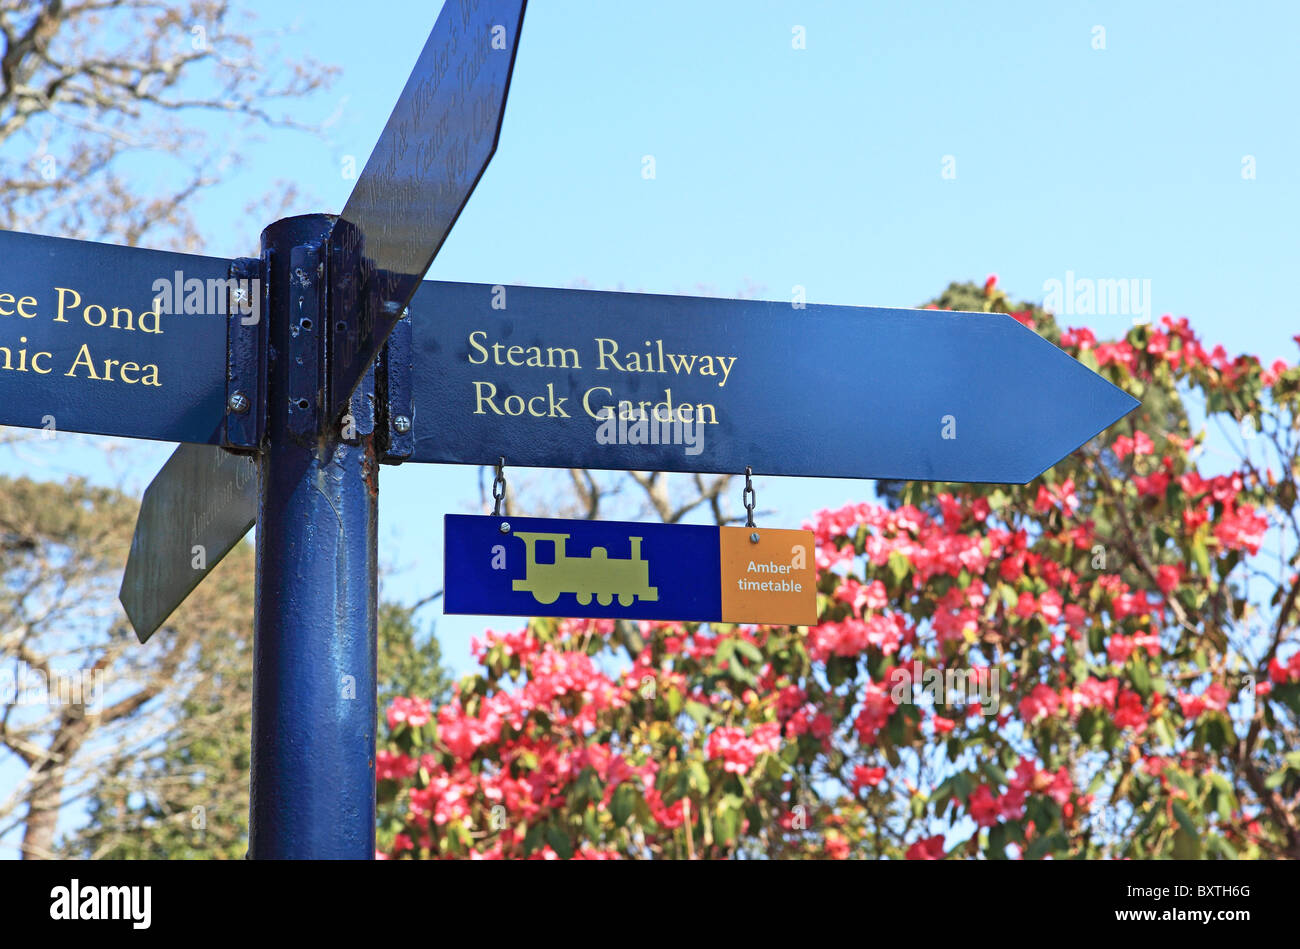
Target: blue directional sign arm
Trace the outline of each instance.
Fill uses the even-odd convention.
[[[223,437],[226,403],[227,314],[230,304],[229,260],[18,233],[0,231],[0,424],[52,430],[217,445]]]
[[[425,283],[412,302],[415,449],[411,460],[482,465],[504,456],[508,465],[732,473],[751,467],[757,474],[1024,484],[1135,408],[1136,400],[1005,314],[812,305],[796,309],[786,303],[432,282]]]
[[[118,597],[141,643],[147,641],[202,580],[248,532],[256,521],[258,502],[257,464],[251,456],[235,454],[214,446],[186,444],[179,446],[145,491]]]
[[[391,116],[330,236],[330,264],[335,273],[332,306],[328,415],[332,420],[340,413],[405,308],[469,198],[496,149],[525,9],[525,0],[447,0]]]

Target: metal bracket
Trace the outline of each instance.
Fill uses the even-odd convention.
[[[325,291],[324,255],[321,246],[308,244],[294,247],[290,253],[289,333],[287,410],[289,431],[293,436],[311,438],[317,434],[323,399],[322,385],[323,381],[321,342],[325,329],[323,322],[325,315],[324,295]]]
[[[232,261],[228,273],[226,307],[227,333],[226,410],[222,435],[222,447],[234,453],[253,454],[262,450],[266,432],[267,323],[263,317],[267,310],[263,262],[260,258],[240,258]]]
[[[415,422],[412,381],[412,322],[408,309],[395,325],[380,353],[376,380],[378,401],[381,413],[380,462],[387,464],[399,464],[413,456],[415,440],[414,426]]]

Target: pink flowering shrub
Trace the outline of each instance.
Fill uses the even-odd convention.
[[[1296,641],[1300,529],[1296,513],[1298,369],[1203,346],[1185,319],[1164,318],[1103,342],[1088,328],[1061,328],[1039,308],[1011,306],[991,278],[984,288],[954,287],[940,300],[1007,312],[1144,401],[1143,408],[1027,486],[907,484],[885,491],[886,500],[819,512],[812,521],[820,576],[818,625],[806,628],[640,623],[622,630],[609,621],[536,620],[474,643],[480,670],[460,683],[453,701],[435,710],[417,697],[397,699],[387,713],[388,739],[375,764],[381,798],[401,804],[402,819],[378,829],[382,855],[390,858],[861,857],[1300,857],[1300,650]],[[1231,440],[1236,456],[1201,451],[1210,435],[1192,428],[1185,406],[1194,402],[1210,423],[1252,436]]]

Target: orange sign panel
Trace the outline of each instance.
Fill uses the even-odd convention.
[[[814,561],[814,539],[811,531],[736,527],[722,527],[720,533],[722,621],[732,623],[759,623],[771,625],[814,625],[817,621],[816,596],[816,571]]]

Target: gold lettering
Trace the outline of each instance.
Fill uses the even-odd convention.
[[[473,414],[487,414],[483,410],[484,404],[493,412],[498,415],[505,414],[497,408],[493,400],[496,394],[496,386],[489,382],[475,381],[473,384],[475,388],[476,398],[476,408]],[[484,395],[484,386],[489,391]]]
[[[155,300],[153,309],[140,314],[138,318],[138,326],[141,331],[160,335],[163,333],[160,322],[160,308],[158,305],[159,301]],[[146,324],[146,318],[152,317],[152,327]]]
[[[616,342],[610,339],[602,338],[596,338],[595,341],[598,346],[598,356],[599,364],[597,368],[600,370],[606,370],[605,361],[607,358],[617,370],[623,371],[623,367],[615,357],[618,351],[618,346]],[[604,350],[606,342],[612,347],[608,353]]]
[[[572,354],[573,360],[573,364],[572,368],[581,368],[577,350],[572,348],[549,347],[547,350],[548,367],[555,368],[554,355],[557,351],[560,355],[560,368],[571,368],[568,364],[568,354]]]
[[[479,352],[482,358],[476,360],[471,354],[468,358],[469,362],[476,365],[482,365],[487,361],[488,355],[486,350],[475,337],[487,338],[485,331],[475,331],[470,334],[468,339],[470,346]]]
[[[65,311],[64,298],[65,294],[71,294],[74,299],[71,305],[74,309],[80,306],[81,300],[80,294],[74,290],[58,287],[54,287],[58,295],[57,312],[54,322],[68,322],[64,315]]]
[[[99,377],[95,370],[94,364],[89,352],[87,344],[83,343],[80,348],[72,366],[69,371],[64,375],[71,377],[75,377],[77,367],[83,364],[87,368],[89,377],[98,381]]]
[[[612,397],[612,392],[608,387],[592,387],[585,392],[582,401],[584,409],[589,416],[594,419],[603,420],[611,417],[612,410],[610,406],[606,405],[601,407],[599,413],[593,412],[589,401],[591,394],[597,391],[603,391]]]

